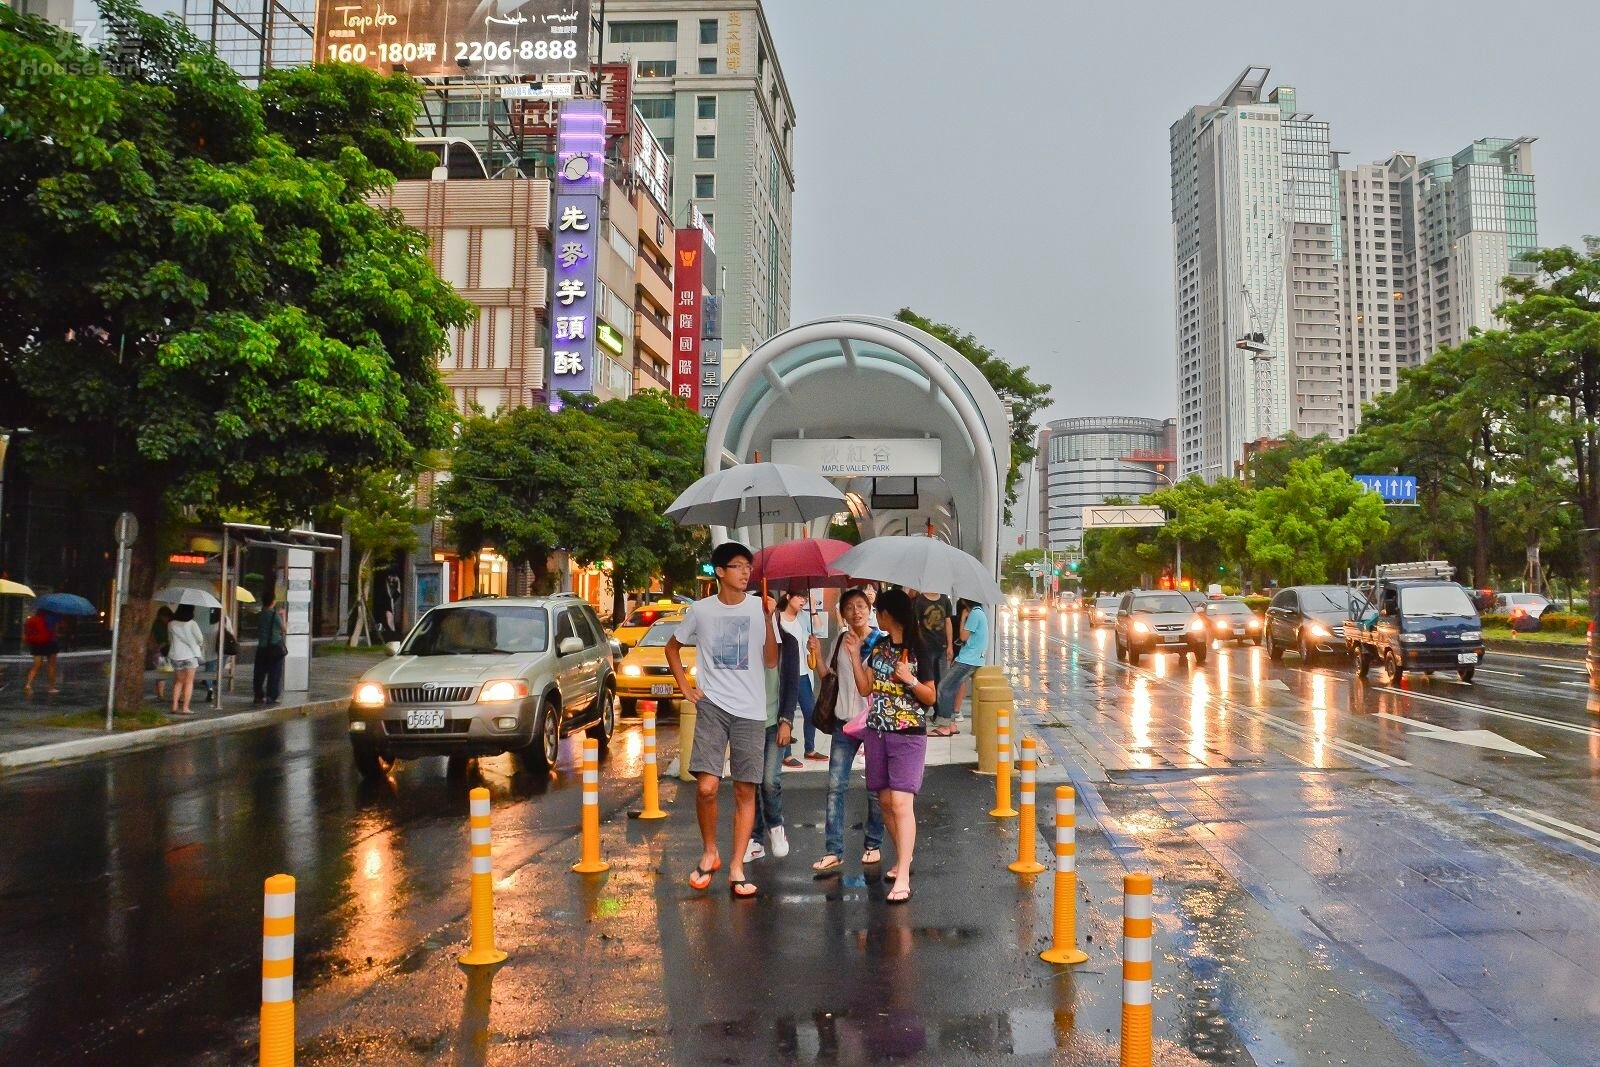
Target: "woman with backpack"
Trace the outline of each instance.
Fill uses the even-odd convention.
[[[31,695],[34,681],[42,667],[47,668],[48,692],[54,694],[59,693],[57,659],[59,648],[56,631],[59,622],[52,613],[41,609],[29,616],[24,625],[24,641],[33,660],[24,685],[24,695]]]

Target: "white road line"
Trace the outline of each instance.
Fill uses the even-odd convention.
[[[1535,810],[1523,808],[1514,808],[1520,813],[1577,834],[1600,844],[1600,834],[1583,827],[1564,821]]]
[[[1578,673],[1587,673],[1587,668],[1582,666],[1576,667],[1563,664],[1547,663],[1541,662],[1539,665],[1547,668]]]
[[[1522,817],[1509,811],[1501,811],[1497,813],[1502,817],[1525,826],[1546,835],[1560,839],[1600,856],[1600,847],[1531,819]]]
[[[1519,672],[1504,671],[1481,667],[1476,668],[1478,673],[1483,674],[1495,675],[1519,678],[1527,677]]]
[[[1511,719],[1591,737],[1600,737],[1600,729],[1573,724],[1524,713],[1508,711],[1445,697],[1422,693],[1407,689],[1403,690],[1391,690],[1394,694],[1418,700],[1433,702],[1466,709],[1482,714]]]

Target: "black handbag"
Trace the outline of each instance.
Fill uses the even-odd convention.
[[[838,659],[843,644],[842,636],[836,640],[836,646],[831,660],[829,673],[820,680],[813,708],[813,725],[815,729],[831,736],[838,724],[836,713],[839,686]]]

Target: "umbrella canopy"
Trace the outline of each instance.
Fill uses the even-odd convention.
[[[26,585],[6,579],[0,578],[0,595],[34,596],[33,590]]]
[[[702,477],[684,491],[665,512],[680,525],[717,525],[732,528],[787,522],[801,522],[842,511],[846,506],[844,495],[821,475],[793,465],[766,462],[739,465]]]
[[[963,551],[933,538],[920,536],[885,536],[869,539],[836,559],[833,566],[855,577],[887,582],[922,591],[936,591],[986,604],[997,604],[1005,598],[1000,588],[977,559]]]
[[[831,562],[854,547],[845,542],[824,538],[803,538],[764,548],[757,553],[753,563],[752,582],[769,581],[775,583],[789,581],[814,587],[839,587],[848,583],[849,573],[833,567]]]
[[[91,602],[79,595],[67,593],[51,593],[37,599],[34,605],[36,609],[64,616],[92,617],[98,615],[98,611]]]
[[[195,607],[220,609],[222,605],[218,598],[207,590],[183,586],[170,586],[157,592],[152,599],[157,602],[176,606],[188,604]]]
[[[189,588],[212,591],[220,597],[223,583],[219,580],[209,580],[197,575],[178,575],[172,582],[168,589],[182,589]],[[232,594],[237,603],[245,604],[256,603],[256,597],[244,586],[238,585],[232,587]]]

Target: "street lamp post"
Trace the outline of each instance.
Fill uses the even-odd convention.
[[[1169,488],[1174,488],[1175,484],[1171,478],[1159,471],[1136,464],[1119,462],[1118,465],[1129,469],[1142,471],[1151,474],[1165,482]],[[1177,581],[1181,586],[1182,578],[1182,550],[1181,537],[1175,534],[1175,564]]]

